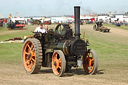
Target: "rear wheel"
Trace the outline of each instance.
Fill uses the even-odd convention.
[[[95,26],[94,24],[93,29],[96,30],[96,25]]]
[[[83,65],[84,71],[88,74],[95,74],[97,72],[98,66],[98,61],[97,56],[94,50],[90,49],[92,50],[89,50],[84,54],[83,59]]]
[[[52,57],[52,68],[53,72],[56,76],[60,76],[59,77],[63,75],[66,69],[66,62],[65,57],[62,51],[60,50],[55,50]]]
[[[42,48],[39,40],[38,40],[34,38],[29,38],[31,39],[28,38],[25,42],[23,46],[22,55],[22,60],[24,68],[25,68],[26,72],[31,74],[38,73],[41,67],[42,63]]]

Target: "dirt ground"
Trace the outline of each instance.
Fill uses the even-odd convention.
[[[97,79],[96,76],[101,76],[106,74],[87,75],[86,76],[84,72],[82,71],[84,70],[77,69],[79,70],[72,70],[72,73],[68,73],[63,77],[58,77],[53,74],[51,69],[49,68],[41,68],[41,72],[40,70],[39,74],[26,74],[26,73],[23,68],[21,64],[17,65],[0,64],[1,69],[0,70],[0,85],[128,85],[128,83],[115,81],[113,80],[102,79],[100,78]]]
[[[112,75],[116,77],[116,76],[112,74],[106,74],[102,71],[100,71],[95,75],[86,75],[83,70],[79,68],[80,69],[75,70],[74,68],[72,71],[72,73],[67,73],[63,76],[65,77],[58,77],[53,74],[51,68],[46,68],[42,67],[40,72],[37,74],[26,74],[26,73],[22,65],[22,61],[18,62],[7,63],[3,61],[0,61],[0,85],[128,85],[128,82],[126,82],[128,79],[127,78],[125,79],[124,77],[124,80],[125,82],[123,82],[110,78]],[[109,39],[106,40],[112,40],[113,42],[117,42],[116,40],[120,39],[121,41],[121,43],[125,43],[128,44],[128,31],[126,30],[115,28],[110,27],[110,33],[109,35],[106,33],[97,32],[93,30],[93,26],[91,25],[84,25],[80,27],[82,28],[80,29],[85,29],[85,34],[86,36],[87,32],[92,32],[92,34],[101,36],[101,34],[109,38]],[[124,74],[123,72],[121,73],[125,75],[128,75],[128,73],[126,73]],[[108,78],[104,78],[102,77],[107,76]],[[111,36],[115,37],[116,38],[111,38]],[[8,33],[9,32],[5,32],[4,34]],[[128,72],[128,71],[123,70],[125,71],[124,72]],[[12,31],[12,33],[14,32],[16,31]],[[20,55],[19,57],[21,57]]]

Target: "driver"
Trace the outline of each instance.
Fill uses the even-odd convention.
[[[46,28],[43,28],[43,24],[42,23],[40,24],[39,25],[34,31],[35,32],[47,33],[48,32],[44,29]],[[33,36],[35,35],[30,35],[28,36],[24,36],[24,39],[29,38],[35,37]]]
[[[36,32],[46,33],[48,32],[44,29],[46,28],[43,28],[43,24],[42,23],[38,25],[40,26],[38,27],[33,31]]]

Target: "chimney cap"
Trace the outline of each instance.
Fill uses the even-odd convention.
[[[80,8],[80,6],[74,6],[74,8]]]

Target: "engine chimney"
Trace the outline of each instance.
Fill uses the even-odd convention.
[[[74,6],[74,11],[75,23],[75,39],[80,39],[80,6]]]

